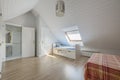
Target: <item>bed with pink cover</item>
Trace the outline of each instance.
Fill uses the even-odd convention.
[[[85,80],[120,80],[120,56],[116,55],[104,54],[98,53],[94,53],[96,54],[93,54],[86,64],[85,67],[85,75],[84,73]]]

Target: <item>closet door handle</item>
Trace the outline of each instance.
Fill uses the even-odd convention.
[[[0,47],[2,44],[3,43],[0,43]]]
[[[70,52],[72,51],[67,51]]]

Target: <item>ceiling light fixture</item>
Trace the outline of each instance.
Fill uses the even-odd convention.
[[[63,0],[58,0],[56,6],[56,16],[60,17],[64,16],[65,10],[65,4]]]

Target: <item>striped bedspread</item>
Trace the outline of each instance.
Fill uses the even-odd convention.
[[[114,55],[104,54],[96,53],[94,54],[93,54],[86,64],[85,67],[85,80],[120,80],[120,56]]]

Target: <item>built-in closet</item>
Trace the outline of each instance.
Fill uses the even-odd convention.
[[[31,27],[26,27],[19,25],[7,23],[8,24],[2,23],[0,25],[0,71],[1,73],[2,62],[8,60],[20,58],[27,57],[31,57],[35,56],[35,29]]]
[[[18,27],[13,25],[7,25],[6,23],[6,59],[8,60],[14,58],[20,58],[22,55],[22,27]]]
[[[28,57],[35,56],[35,29],[30,27],[25,27],[18,25],[10,24],[6,24],[5,27],[6,36],[5,34],[6,49],[6,60],[8,60],[24,57]]]

